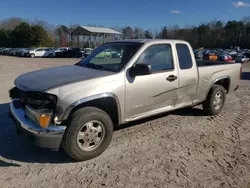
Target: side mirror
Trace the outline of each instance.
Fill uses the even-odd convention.
[[[129,72],[131,77],[133,77],[143,75],[147,75],[151,74],[151,65],[147,64],[136,64],[134,67],[130,68]]]

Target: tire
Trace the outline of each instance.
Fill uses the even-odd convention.
[[[96,157],[103,153],[111,142],[113,133],[113,124],[111,119],[109,115],[105,112],[97,108],[93,107],[84,107],[86,108],[79,109],[74,112],[71,119],[70,124],[66,130],[62,143],[62,145],[65,151],[69,156],[77,161],[85,161]],[[87,148],[83,149],[85,142],[89,146],[88,142],[93,141],[93,134],[98,134],[96,138],[100,139],[99,145],[97,145],[91,149]],[[93,127],[100,123],[103,131],[101,134],[94,132],[98,132],[96,127]],[[91,133],[90,129],[86,128],[88,124],[93,124]],[[79,133],[85,134],[82,137]],[[98,123],[92,123],[97,121]],[[101,135],[100,138],[98,136]]]
[[[53,57],[53,54],[49,54],[48,57],[51,58]]]
[[[31,58],[35,58],[35,54],[31,54],[31,56],[30,54]]]
[[[215,115],[219,114],[224,106],[225,101],[226,97],[226,93],[225,88],[220,85],[215,85],[217,84],[213,85],[209,92],[207,97],[205,101],[203,103],[203,110],[206,114],[211,115]],[[218,100],[218,98],[222,99],[220,100]],[[218,96],[222,96],[220,97]]]

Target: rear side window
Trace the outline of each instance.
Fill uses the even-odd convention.
[[[192,68],[193,64],[191,57],[190,51],[187,45],[185,44],[176,44],[176,47],[179,61],[180,69],[188,69]]]

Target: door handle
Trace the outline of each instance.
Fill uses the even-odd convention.
[[[169,81],[171,82],[177,79],[177,76],[171,75],[165,79]]]

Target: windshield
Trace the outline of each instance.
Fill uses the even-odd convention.
[[[143,44],[139,43],[108,43],[110,44],[105,44],[100,47],[96,49],[88,56],[79,63],[82,66],[95,69],[104,70],[115,72],[119,72],[122,68],[136,52],[141,46]]]

